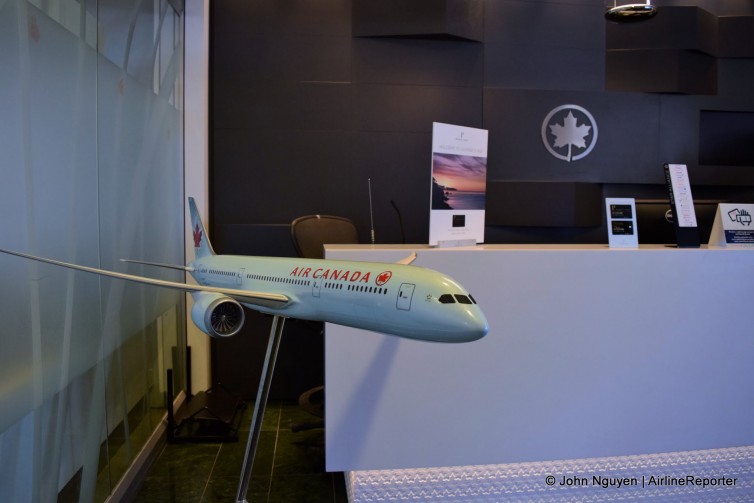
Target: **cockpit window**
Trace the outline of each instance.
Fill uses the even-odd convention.
[[[438,299],[440,303],[447,304],[455,303],[455,300],[452,295],[448,294],[443,294]]]
[[[472,302],[469,297],[465,295],[455,294],[455,297],[460,304],[472,304]]]
[[[476,300],[469,294],[469,298],[470,298],[473,304],[477,304]]]

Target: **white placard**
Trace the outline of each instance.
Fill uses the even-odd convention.
[[[719,204],[710,236],[709,245],[742,248],[754,247],[754,226],[752,223],[752,216],[754,213],[754,205],[750,204]]]
[[[486,194],[487,152],[488,131],[479,129],[433,122],[433,133],[430,224],[429,241],[430,246],[473,244],[484,242],[485,200]]]
[[[608,229],[609,246],[612,248],[638,248],[638,232],[636,220],[635,200],[632,198],[606,198],[607,229]]]
[[[697,223],[691,188],[686,164],[668,164],[668,174],[672,188],[672,195],[674,202],[674,217],[678,223],[678,227],[697,227]]]

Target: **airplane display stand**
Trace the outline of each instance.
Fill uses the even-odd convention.
[[[275,315],[272,321],[266,354],[253,412],[251,427],[244,458],[236,499],[236,503],[247,503],[246,497],[250,483],[251,475],[254,459],[258,444],[264,414],[268,397],[276,360],[278,353],[285,321],[285,318],[279,315]]]

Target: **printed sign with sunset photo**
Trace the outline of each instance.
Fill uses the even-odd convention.
[[[439,123],[433,123],[432,176],[431,183],[430,246],[449,244],[476,244],[484,241],[484,219],[487,165],[487,142],[488,132],[484,130]]]

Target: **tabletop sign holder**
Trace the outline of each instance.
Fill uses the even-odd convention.
[[[609,244],[609,248],[638,248],[638,232],[636,219],[635,202],[634,198],[605,198],[607,218],[607,224]]]
[[[750,248],[754,247],[754,225],[752,222],[752,214],[754,214],[754,204],[726,204],[718,205],[710,236],[709,245],[714,246],[724,246],[734,248]]]
[[[699,234],[687,168],[686,164],[665,164],[664,168],[671,206],[673,214],[673,222],[675,230],[677,247],[682,248],[698,248],[700,244]]]

